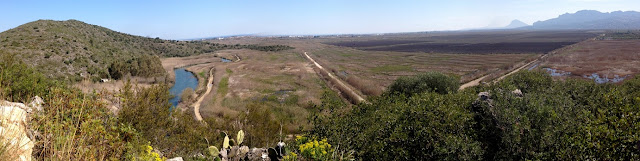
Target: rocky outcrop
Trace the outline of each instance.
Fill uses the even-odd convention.
[[[28,161],[32,160],[32,149],[34,145],[33,141],[27,135],[28,116],[29,114],[43,110],[42,106],[44,102],[41,97],[36,96],[32,100],[27,106],[21,103],[4,101],[0,101],[0,142],[1,146],[7,147],[7,153],[17,158],[0,158],[1,159],[15,159],[24,161]]]
[[[523,94],[521,90],[519,89],[514,89],[516,90],[512,91],[512,95],[513,94],[518,97],[523,97]]]

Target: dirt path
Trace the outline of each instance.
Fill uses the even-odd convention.
[[[319,64],[305,52],[304,53],[304,54],[307,58],[308,59],[315,64],[315,66],[324,71],[328,73],[329,79],[331,79],[338,83],[336,84],[345,88],[343,89],[347,89],[349,91],[342,91],[345,92],[349,92],[350,94],[351,95],[356,96],[356,102],[362,102],[366,100],[364,98],[358,94],[352,89],[348,86],[346,85],[340,80],[331,73],[324,68]]]
[[[537,62],[547,56],[547,54],[546,54],[542,56],[522,66],[502,76],[492,81],[494,82],[494,83],[503,79],[510,75],[511,75],[519,71],[532,64]]]
[[[202,121],[203,120],[200,113],[200,106],[205,97],[206,96],[210,93],[213,86],[212,81],[213,83],[214,77],[213,68],[211,68],[210,71],[210,75],[208,79],[207,85],[207,89],[205,93],[193,104],[191,105],[195,108],[194,109],[195,116],[198,121]]]
[[[492,81],[494,83],[507,77],[508,76],[518,72],[519,71],[530,65],[539,61],[548,55],[546,54],[545,54],[540,57],[525,64],[516,69],[515,69],[508,73]],[[488,74],[484,76],[466,83],[461,85],[459,89],[460,90],[462,90],[466,88],[479,85],[482,80],[489,76],[489,74]]]
[[[482,80],[489,76],[488,74],[486,75],[481,77],[477,79],[471,81],[464,84],[459,87],[459,90],[465,89],[465,88],[479,85]]]

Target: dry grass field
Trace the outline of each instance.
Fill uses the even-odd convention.
[[[602,77],[613,78],[617,75],[621,77],[629,75],[634,75],[640,71],[640,39],[633,39],[631,40],[590,40],[579,43],[563,49],[556,53],[549,56],[540,66],[544,68],[551,68],[566,72],[571,72],[571,76],[576,77],[582,77],[594,74],[595,73]]]
[[[408,76],[429,71],[437,71],[445,73],[457,75],[461,77],[461,83],[492,73],[500,71],[506,71],[516,67],[519,63],[536,58],[539,54],[441,54],[421,53],[399,52],[373,51],[364,51],[353,49],[348,49],[337,47],[327,46],[326,48],[315,50],[310,53],[317,57],[317,61],[333,71],[337,75],[347,81],[353,86],[364,87],[375,87],[383,89],[389,85],[396,79],[401,76]],[[363,92],[369,95],[375,94],[375,92]],[[351,79],[359,79],[362,81],[355,81]],[[359,85],[362,83],[366,85]]]
[[[461,84],[487,75],[491,78],[497,77],[528,62],[537,58],[545,52],[589,38],[597,34],[583,31],[559,32],[552,31],[542,32],[509,31],[511,32],[456,32],[400,34],[394,34],[378,36],[364,35],[365,36],[337,37],[329,36],[317,38],[235,38],[210,41],[223,44],[249,44],[268,45],[281,44],[295,47],[291,52],[307,52],[323,66],[350,86],[355,88],[359,94],[369,96],[381,94],[387,86],[400,76],[408,76],[429,71],[437,71],[460,76]],[[431,42],[444,43],[466,43],[475,45],[475,48],[460,52],[453,46],[447,47],[445,51],[435,53],[415,51],[410,52],[386,51],[373,50],[373,48],[392,47],[429,43]],[[515,43],[520,44],[520,48],[512,46],[508,49],[498,48],[493,49],[491,44],[500,44]],[[536,45],[531,46],[530,44],[548,44],[542,49],[538,49]],[[477,47],[478,52],[464,53],[466,52],[476,50]],[[501,51],[513,51],[505,53]]]

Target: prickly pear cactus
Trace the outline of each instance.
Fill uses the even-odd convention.
[[[230,145],[229,142],[229,137],[227,136],[226,135],[223,141],[223,149],[228,149]]]
[[[232,146],[230,147],[236,146],[236,141],[234,139],[230,139],[229,146]]]
[[[218,156],[220,151],[219,151],[217,147],[213,146],[209,146],[208,149],[209,154],[214,157],[217,157]]]
[[[238,145],[241,145],[243,142],[244,137],[244,133],[243,130],[239,130],[241,131],[238,131],[237,138],[236,138]]]

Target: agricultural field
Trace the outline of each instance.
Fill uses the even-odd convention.
[[[387,51],[410,52],[441,53],[483,54],[516,54],[520,53],[533,54],[541,54],[597,36],[595,32],[581,31],[467,31],[465,32],[446,32],[424,33],[398,34],[394,34],[378,36],[366,36],[336,40],[331,40],[323,43],[332,45],[356,48],[361,50],[372,51]]]
[[[618,82],[625,78],[629,78],[638,73],[640,70],[640,39],[636,38],[628,38],[628,34],[613,34],[613,36],[602,36],[597,39],[581,42],[563,49],[551,55],[541,63],[540,67],[552,70],[560,77],[575,77],[595,79],[599,83],[612,82]]]

